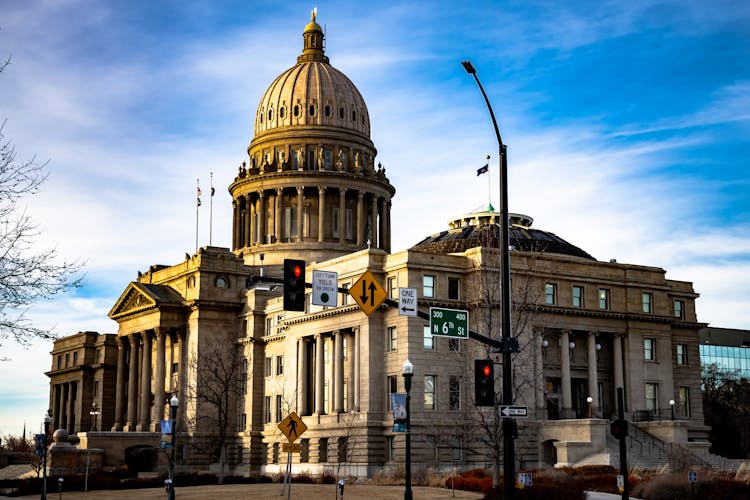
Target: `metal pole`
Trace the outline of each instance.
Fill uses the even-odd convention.
[[[49,426],[51,419],[50,411],[48,411],[44,419],[44,441],[43,464],[43,482],[41,494],[41,500],[47,500],[47,462],[48,444],[48,440]]]
[[[175,500],[174,481],[175,454],[176,446],[176,441],[175,443],[176,435],[176,423],[177,405],[170,405],[171,417],[172,422],[171,435],[171,447],[170,470],[170,480],[169,489],[168,500]]]
[[[624,436],[619,439],[620,465],[620,472],[624,480],[624,486],[622,494],[622,500],[629,500],[628,468],[627,461],[626,439]],[[622,387],[617,388],[618,419],[624,422],[624,391]]]
[[[403,373],[406,395],[406,432],[405,467],[405,487],[404,500],[411,500],[413,499],[411,484],[411,448],[410,425],[410,397],[411,381],[413,374],[409,374]]]
[[[509,241],[508,187],[507,172],[507,147],[503,143],[493,109],[473,66],[468,60],[461,63],[468,73],[473,76],[483,96],[490,114],[498,144],[501,161],[500,184],[501,212],[501,299],[502,303],[501,334],[503,342],[502,355],[502,404],[508,405],[513,403],[511,353],[508,341],[512,336],[511,332],[510,268]],[[510,500],[514,499],[515,467],[514,436],[515,428],[513,419],[505,417],[502,422],[503,436],[504,483],[504,500]]]

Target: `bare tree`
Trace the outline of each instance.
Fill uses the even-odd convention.
[[[56,249],[35,250],[35,242],[41,233],[40,229],[18,204],[24,196],[36,194],[47,177],[47,162],[37,163],[35,156],[28,160],[17,161],[14,142],[6,138],[4,131],[5,121],[0,124],[0,347],[7,338],[26,346],[35,338],[47,339],[54,338],[52,331],[38,328],[32,325],[26,314],[29,306],[37,301],[79,286],[82,282],[81,270],[82,264],[76,261],[59,261]],[[0,73],[11,63],[9,58],[0,65]]]
[[[229,430],[233,421],[232,417],[235,412],[237,399],[242,391],[243,376],[242,361],[239,350],[235,345],[213,339],[200,347],[200,355],[194,354],[190,360],[190,369],[195,375],[195,382],[189,386],[188,393],[195,412],[195,426],[196,432],[192,443],[195,448],[208,454],[212,460],[219,459],[219,484],[223,484],[224,473],[227,457],[227,449],[230,439],[235,434]]]

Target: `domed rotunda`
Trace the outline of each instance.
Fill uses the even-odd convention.
[[[378,248],[390,252],[390,208],[395,189],[389,182],[381,165],[375,165],[376,149],[370,138],[370,123],[367,107],[359,91],[347,76],[330,65],[324,50],[324,34],[314,12],[303,33],[303,50],[295,65],[277,77],[262,96],[255,115],[254,136],[248,149],[249,161],[241,164],[236,178],[229,188],[234,208],[232,249],[248,264],[259,264],[259,255],[264,254],[266,264],[278,264],[285,258],[297,256],[308,261],[322,261],[370,247]]]

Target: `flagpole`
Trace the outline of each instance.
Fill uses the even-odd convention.
[[[195,244],[195,248],[196,254],[198,251],[198,241],[199,219],[199,208],[201,204],[200,197],[201,192],[199,185],[199,179],[197,179],[196,212],[196,221]]]
[[[212,216],[213,198],[214,194],[213,181],[213,174],[211,171],[210,176],[210,203],[209,236],[209,246],[213,245],[212,244]]]
[[[488,168],[488,206],[491,206],[491,173]],[[486,155],[487,165],[489,165],[489,159],[491,158],[490,155]]]

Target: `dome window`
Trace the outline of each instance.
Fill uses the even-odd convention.
[[[300,109],[299,105],[294,105],[293,109],[293,113],[295,117],[298,117],[300,113]]]
[[[260,116],[260,123],[263,124],[263,113],[261,113]]]
[[[339,117],[340,119],[344,119],[345,115],[345,112],[343,107],[340,107],[339,110]]]
[[[273,117],[273,109],[269,109],[268,114],[268,120],[269,122],[272,121]]]
[[[355,122],[356,122],[356,110],[352,110],[352,121]]]
[[[331,115],[331,109],[329,105],[326,105],[325,108],[325,115],[326,117],[330,117]]]
[[[315,116],[315,106],[311,104],[309,107],[309,115],[311,116]]]
[[[285,118],[286,110],[286,108],[285,107],[281,107],[279,111],[279,115],[281,119]]]

